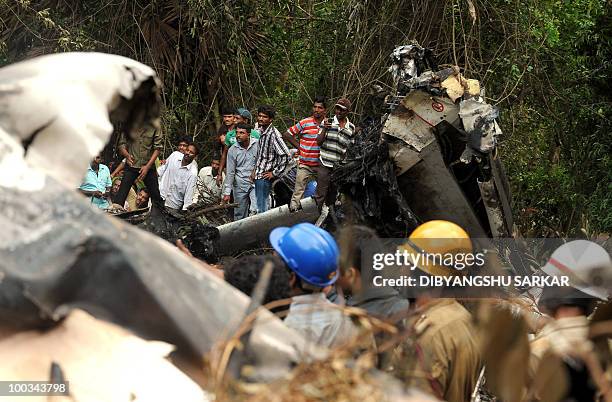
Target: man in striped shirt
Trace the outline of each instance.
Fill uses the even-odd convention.
[[[336,189],[331,180],[331,174],[333,170],[343,159],[348,148],[354,141],[355,126],[348,119],[348,115],[351,109],[351,102],[346,98],[340,98],[335,105],[335,116],[331,119],[325,119],[321,125],[318,135],[317,142],[320,147],[320,165],[317,176],[317,188],[314,197],[320,210],[324,202],[330,205],[335,201],[336,193]]]
[[[301,207],[300,201],[309,182],[316,179],[319,165],[319,146],[317,143],[317,136],[319,131],[319,127],[325,117],[326,109],[324,96],[316,96],[313,103],[312,116],[301,120],[295,125],[291,127],[283,134],[283,138],[299,150],[299,164],[296,175],[296,181],[295,186],[290,204],[290,210],[295,211]],[[299,137],[299,144],[296,138]]]
[[[283,141],[280,132],[273,126],[272,121],[275,116],[275,108],[269,105],[263,105],[258,108],[258,114],[257,118],[261,132],[259,140],[259,147],[255,169],[252,176],[255,183],[255,190],[257,201],[257,213],[261,213],[269,210],[269,198],[272,182],[283,174],[291,159],[289,150]]]

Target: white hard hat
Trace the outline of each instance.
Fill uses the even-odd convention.
[[[609,285],[606,285],[612,275],[612,261],[608,252],[602,247],[594,242],[583,240],[576,240],[564,244],[556,249],[542,269],[547,274],[551,276],[569,276],[569,281],[571,286],[589,295],[606,301],[610,296]]]

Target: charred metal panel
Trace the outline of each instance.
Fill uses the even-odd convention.
[[[430,126],[424,121],[415,115],[413,111],[404,107],[401,103],[392,115],[387,118],[383,131],[384,133],[401,140],[419,152],[425,147],[435,141],[435,137],[431,131]]]
[[[417,114],[419,118],[425,121],[429,127],[435,126],[442,121],[447,121],[451,123],[455,122],[458,118],[459,108],[450,99],[443,97],[433,96],[422,90],[415,90],[406,96],[402,102],[406,108],[412,110]]]
[[[494,156],[491,161],[491,171],[499,201],[500,207],[503,215],[506,231],[505,236],[512,236],[514,226],[512,210],[512,196],[508,180],[502,163],[500,159]]]
[[[443,161],[437,142],[433,142],[421,152],[422,161],[405,173],[397,178],[402,194],[416,215],[423,221],[438,219],[448,220],[462,226],[472,238],[488,237],[461,188]]]
[[[503,216],[502,209],[500,208],[499,199],[493,180],[490,180],[486,182],[478,182],[478,183],[482,196],[483,203],[490,225],[492,237],[504,237],[508,233]]]
[[[453,124],[458,118],[458,107],[452,103],[449,99],[440,97],[435,97],[423,91],[415,90],[406,96],[391,115],[389,115],[384,125],[383,132],[391,136],[402,140],[413,148],[419,152],[425,147],[435,141],[435,137],[431,129],[442,121],[446,121]]]
[[[401,175],[421,160],[420,153],[408,146],[407,144],[400,140],[396,140],[394,141],[389,141],[389,156],[395,167],[395,171],[396,175]]]

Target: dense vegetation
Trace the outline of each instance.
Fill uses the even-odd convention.
[[[283,128],[309,112],[310,99],[318,93],[330,97],[349,96],[356,105],[354,121],[370,112],[369,94],[373,83],[389,87],[388,56],[395,46],[414,40],[434,50],[439,62],[459,64],[468,76],[480,79],[486,87],[488,99],[502,110],[501,124],[505,134],[501,150],[514,190],[514,210],[522,233],[532,235],[578,234],[581,229],[591,235],[612,230],[611,93],[612,22],[609,3],[605,0],[335,0],[238,0],[224,1],[202,0],[0,0],[0,65],[51,52],[96,50],[128,56],[153,66],[163,78],[165,109],[163,119],[168,146],[176,136],[188,132],[205,144],[212,144],[214,128],[219,125],[219,108],[224,104],[254,106],[265,102],[275,104],[280,112],[278,127]],[[211,151],[202,153],[203,160],[211,157]]]

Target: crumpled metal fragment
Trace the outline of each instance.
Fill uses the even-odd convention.
[[[26,164],[53,177],[72,188],[79,186],[90,161],[105,145],[113,132],[112,117],[125,122],[126,132],[130,133],[132,128],[147,125],[155,127],[159,126],[160,84],[153,69],[136,61],[121,56],[98,53],[80,53],[74,52],[48,55],[13,64],[0,69],[0,144],[0,167],[4,173],[0,179],[0,184],[34,191],[42,186],[43,180],[32,172],[24,172]],[[10,146],[18,141],[22,147]]]
[[[390,56],[392,59],[392,64],[389,68],[389,72],[391,72],[394,80],[396,83],[404,79],[409,79],[417,76],[418,74],[417,67],[414,59],[422,59],[425,53],[425,49],[418,45],[404,45],[395,48]]]
[[[465,130],[469,136],[467,145],[472,148],[480,152],[487,153],[493,151],[497,144],[497,138],[502,132],[496,120],[499,115],[499,109],[496,107],[485,102],[482,97],[474,97],[469,99],[461,101],[459,105],[459,116],[461,117]],[[466,154],[466,161],[471,156]]]

